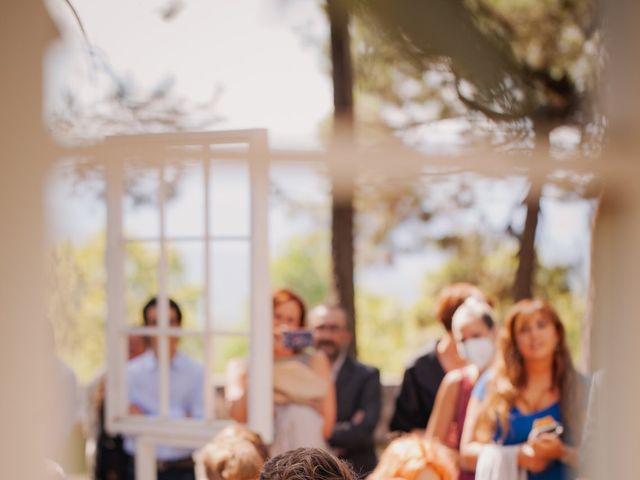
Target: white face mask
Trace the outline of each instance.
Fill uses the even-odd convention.
[[[478,338],[472,338],[458,344],[459,354],[470,363],[476,365],[481,370],[487,367],[493,358],[495,351],[495,345],[493,340],[488,337],[480,337]]]

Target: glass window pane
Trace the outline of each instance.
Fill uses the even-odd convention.
[[[222,419],[229,419],[229,402],[234,401],[241,395],[244,387],[249,384],[248,366],[249,348],[250,342],[248,336],[222,336],[214,338],[212,345],[213,362],[212,366],[214,397],[215,418]]]
[[[169,350],[173,355],[170,365],[169,374],[169,418],[174,419],[204,419],[204,389],[207,384],[207,377],[204,373],[204,342],[203,337],[196,335],[178,335],[169,337]]]
[[[168,295],[177,302],[183,314],[183,327],[190,329],[204,329],[205,325],[205,261],[204,242],[195,241],[167,242],[168,272]]]
[[[160,234],[159,198],[159,167],[138,161],[130,161],[125,163],[124,168],[123,228],[125,238],[158,238]]]
[[[216,159],[211,161],[209,184],[211,190],[210,195],[210,222],[211,234],[215,236],[248,236],[250,232],[250,181],[248,165],[246,161],[238,160],[222,160]]]
[[[160,386],[160,370],[154,363],[157,358],[153,352],[157,349],[158,340],[156,336],[127,335],[127,347],[129,360],[127,364],[125,380],[127,384],[128,396],[126,400],[129,415],[158,416],[160,412],[160,402],[159,398]]]
[[[158,267],[160,247],[157,241],[141,241],[137,242],[126,242],[124,250],[125,291],[126,319],[126,324],[130,326],[142,326],[143,322],[142,315],[142,309],[149,299],[158,294]]]
[[[166,213],[166,223],[165,236],[170,237],[196,236],[201,238],[204,234],[204,189],[203,166],[202,162],[187,161],[173,162],[165,168],[165,180],[167,184]]]
[[[249,332],[250,298],[250,243],[246,241],[211,241],[211,272],[210,299],[212,307],[212,325],[215,330]]]

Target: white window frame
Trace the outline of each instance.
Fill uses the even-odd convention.
[[[219,430],[232,422],[213,418],[213,394],[209,379],[211,360],[210,350],[213,339],[233,333],[213,329],[210,293],[210,240],[215,238],[209,228],[209,166],[216,153],[214,145],[245,144],[249,147],[245,153],[231,153],[233,157],[247,161],[250,180],[250,233],[245,239],[250,243],[250,301],[248,426],[259,433],[267,443],[273,439],[272,341],[271,298],[269,275],[268,218],[269,190],[269,168],[267,134],[265,129],[122,136],[108,138],[100,149],[99,160],[105,167],[107,191],[107,323],[106,327],[107,355],[106,425],[108,430],[136,436],[136,478],[141,480],[156,479],[155,445],[160,444],[181,447],[196,448],[206,442]],[[198,146],[197,152],[178,150],[179,158],[200,159],[204,168],[204,235],[192,238],[204,241],[205,285],[205,326],[203,330],[191,331],[169,327],[168,317],[164,196],[164,164],[176,156],[176,148]],[[158,278],[158,325],[154,327],[128,328],[125,321],[125,293],[123,211],[125,160],[132,156],[153,162],[158,168],[160,183],[158,204],[160,220]],[[205,342],[204,419],[171,419],[168,415],[168,335],[199,335]],[[127,336],[133,334],[159,335],[160,385],[160,414],[157,418],[129,414],[127,383]],[[229,151],[218,155],[230,159]]]

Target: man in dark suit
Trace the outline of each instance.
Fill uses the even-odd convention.
[[[309,313],[309,324],[312,329],[316,348],[324,352],[330,360],[336,389],[337,417],[333,433],[329,439],[329,444],[338,456],[350,462],[358,476],[362,478],[372,471],[378,462],[374,447],[373,433],[379,419],[381,410],[381,387],[378,369],[360,363],[347,352],[353,336],[349,330],[345,311],[340,307],[328,305],[319,305]]]

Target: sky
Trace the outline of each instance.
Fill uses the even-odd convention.
[[[153,1],[111,0],[107,2],[75,0],[74,4],[84,26],[89,41],[115,74],[142,89],[151,89],[165,82],[172,82],[173,94],[190,102],[206,102],[218,91],[219,99],[212,111],[221,118],[215,129],[268,128],[271,147],[318,148],[318,124],[332,113],[331,79],[323,70],[322,54],[328,31],[316,0],[217,0]],[[50,52],[48,73],[49,97],[54,100],[64,85],[72,84],[76,95],[87,100],[97,97],[105,86],[96,73],[96,61],[89,56],[78,26],[63,1],[54,2],[57,22],[63,25],[63,41]],[[183,6],[170,21],[162,20],[162,7],[175,3]]]

